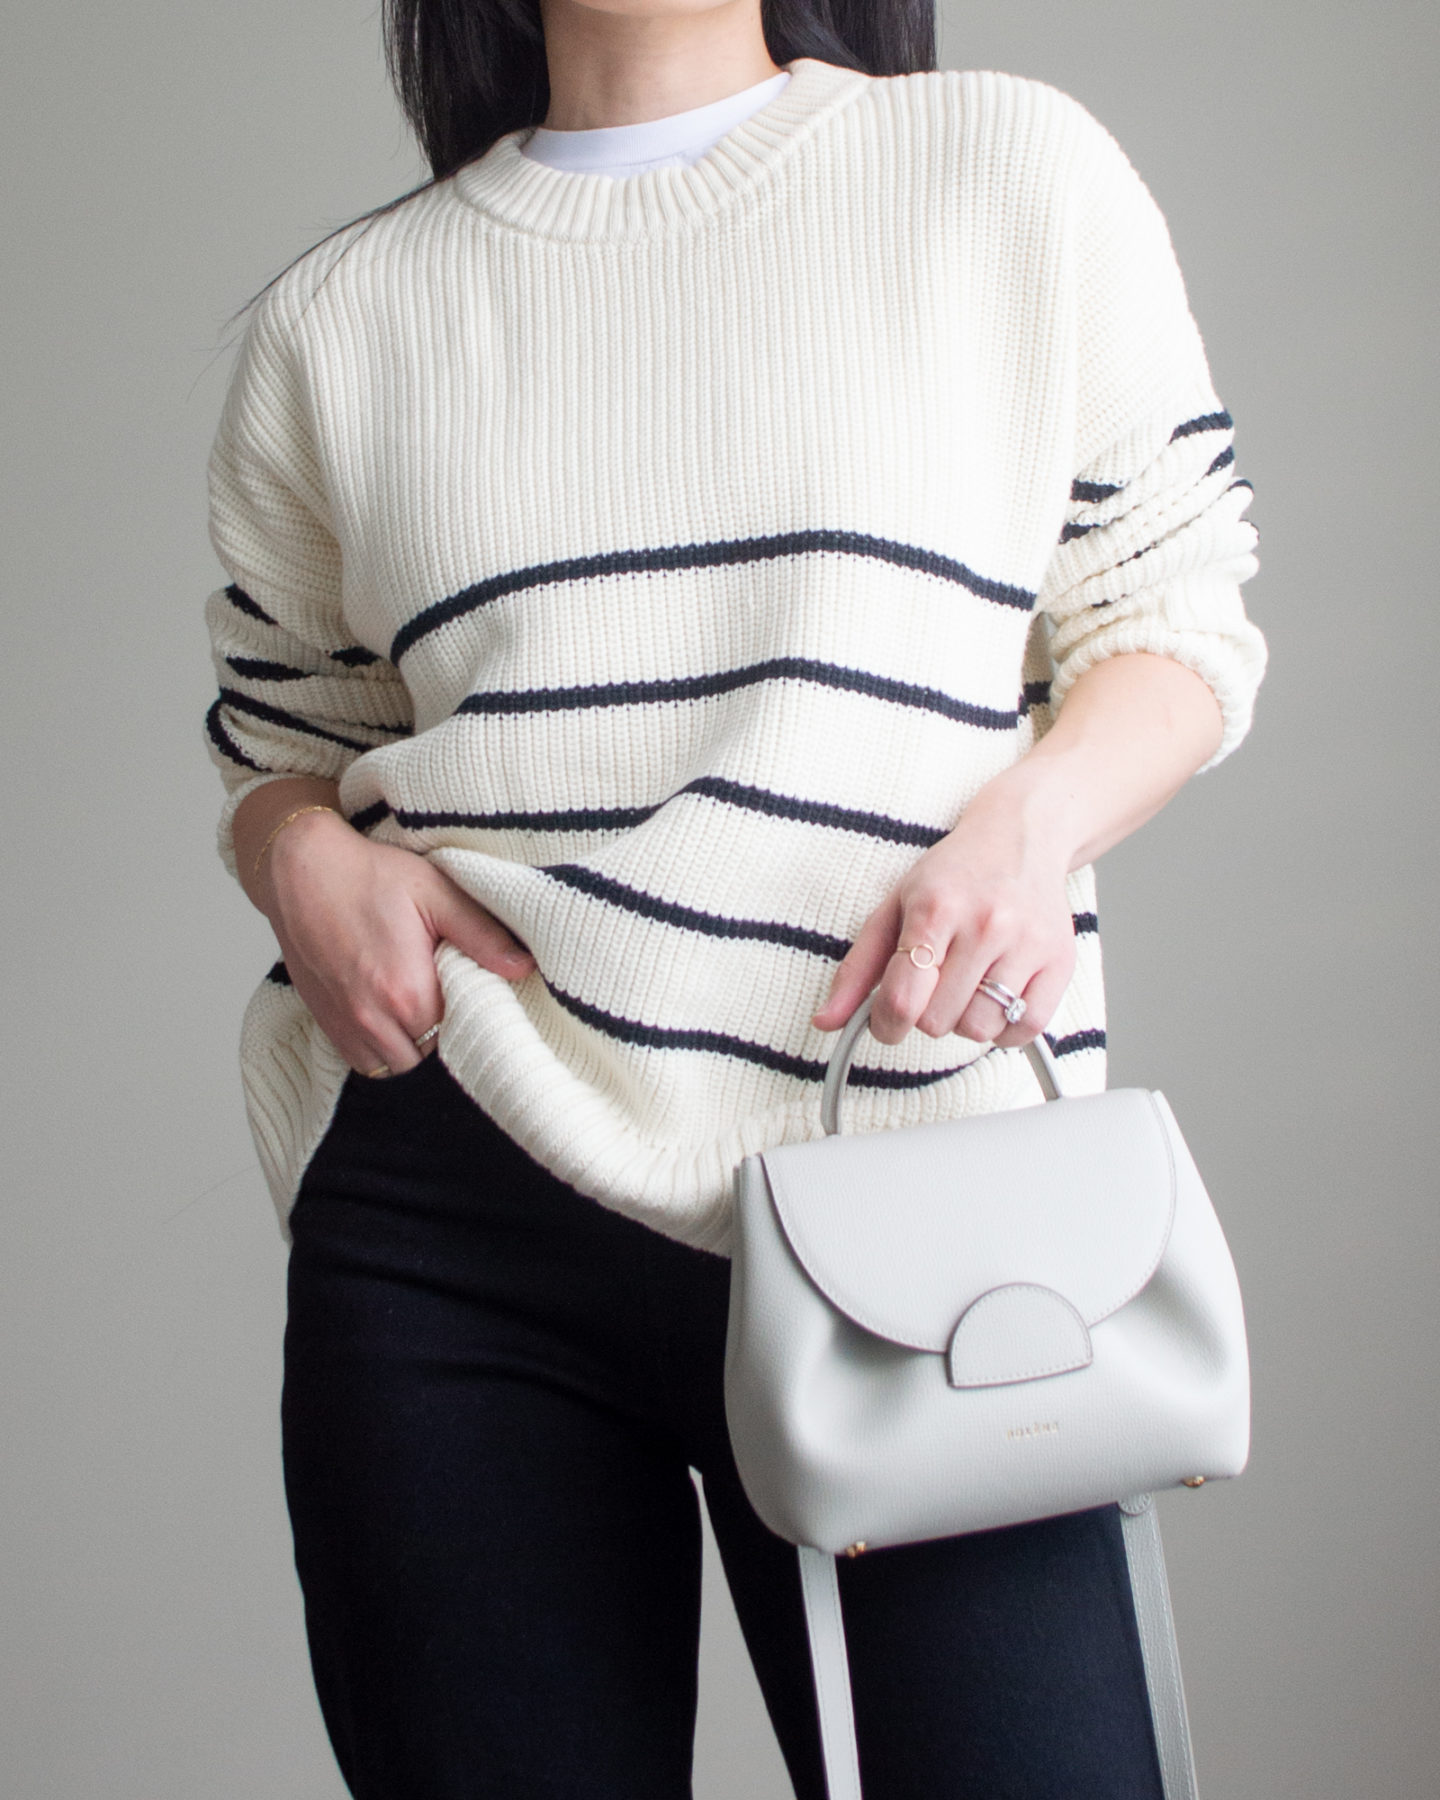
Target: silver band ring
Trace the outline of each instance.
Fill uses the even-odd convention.
[[[1023,1018],[1028,1008],[1025,999],[997,981],[987,978],[979,981],[977,991],[985,995],[1000,1006],[1008,1023],[1016,1024]]]
[[[934,966],[936,959],[934,948],[925,942],[907,947],[903,952],[917,969],[925,970]],[[928,960],[922,962],[916,959],[919,951],[925,952]]]
[[[430,1042],[437,1037],[441,1029],[441,1024],[437,1022],[420,1036],[412,1040],[416,1049],[422,1049]]]

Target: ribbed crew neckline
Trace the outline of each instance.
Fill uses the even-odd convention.
[[[526,233],[569,241],[634,240],[692,228],[765,184],[816,125],[873,80],[866,73],[803,57],[782,66],[792,77],[774,98],[729,130],[693,163],[641,171],[622,180],[590,172],[560,170],[525,156],[522,147],[534,127],[522,127],[500,137],[482,157],[460,169],[453,179],[458,195],[489,218]]]

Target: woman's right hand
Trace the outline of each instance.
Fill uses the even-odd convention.
[[[445,939],[481,966],[513,981],[533,971],[534,958],[497,919],[418,853],[369,841],[336,812],[315,811],[299,816],[277,833],[253,875],[245,862],[247,892],[272,923],[292,985],[350,1067],[365,1075],[384,1064],[393,1075],[412,1069],[422,1058],[413,1042],[441,1019],[445,1005],[433,957],[437,944]],[[237,847],[253,834],[240,830],[242,808],[237,811]]]

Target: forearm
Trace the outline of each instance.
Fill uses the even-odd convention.
[[[1094,860],[1151,818],[1216,751],[1223,731],[1221,711],[1209,686],[1187,667],[1164,655],[1128,654],[1108,658],[1087,671],[1070,690],[1053,725],[1026,756],[983,788],[965,815],[972,829],[978,814],[1006,814],[1026,825],[1026,834],[1046,843],[1070,870]]]

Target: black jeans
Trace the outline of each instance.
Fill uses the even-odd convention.
[[[721,1396],[729,1264],[612,1213],[544,1171],[477,1108],[435,1058],[388,1082],[351,1077],[293,1209],[282,1416],[285,1477],[316,1689],[340,1767],[356,1800],[680,1800],[690,1792],[700,1594],[701,1531],[691,1469],[698,1472],[745,1638],[799,1799],[824,1800],[819,1744],[795,1554],[752,1513],[733,1467]],[[1117,1511],[1107,1509],[942,1542],[881,1551],[841,1564],[841,1582],[866,1800],[1159,1800],[1161,1789]]]

